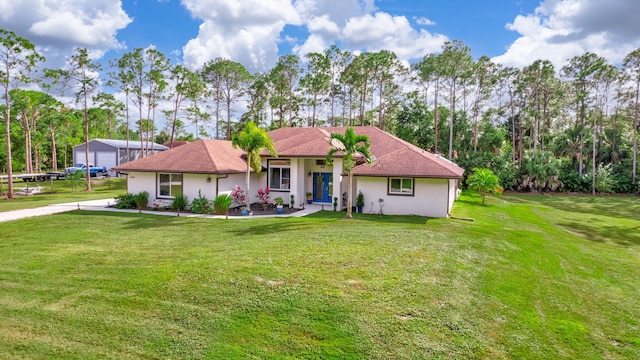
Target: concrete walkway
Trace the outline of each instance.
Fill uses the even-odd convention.
[[[131,210],[117,209],[111,206],[115,203],[115,199],[110,199],[95,200],[80,202],[66,203],[50,205],[38,208],[0,212],[0,223],[32,217],[48,215],[60,213],[75,210],[109,211],[114,212],[141,213],[166,216],[178,216],[204,218],[225,219],[225,215],[210,215],[186,213],[178,213],[166,211]],[[274,217],[300,217],[323,210],[322,205],[313,204],[311,205],[305,205],[305,208],[291,214],[273,215],[234,216],[229,216],[228,219],[244,219]]]

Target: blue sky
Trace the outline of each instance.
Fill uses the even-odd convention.
[[[153,46],[174,60],[195,69],[208,60],[223,56],[242,63],[251,71],[264,71],[273,66],[279,55],[295,53],[301,56],[311,51],[321,51],[334,43],[344,50],[365,51],[392,50],[402,59],[409,62],[416,61],[426,54],[439,52],[445,40],[461,40],[471,48],[474,58],[485,54],[503,65],[523,67],[538,59],[548,59],[560,68],[571,57],[593,52],[618,65],[625,55],[640,46],[640,1],[617,0],[339,0],[127,0],[122,2],[110,0],[0,0],[0,27],[11,30],[32,40],[47,58],[49,67],[60,66],[76,47],[88,47],[95,57],[104,61],[118,57],[134,48]]]

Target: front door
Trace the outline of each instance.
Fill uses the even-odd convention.
[[[313,173],[313,201],[318,202],[331,203],[331,195],[333,192],[333,173]]]

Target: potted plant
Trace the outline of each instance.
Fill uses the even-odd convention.
[[[292,195],[290,195],[290,208],[293,208],[295,203],[295,197],[292,193]]]
[[[282,214],[283,212],[283,207],[284,201],[282,197],[278,197],[273,200],[275,201],[277,205],[276,206],[276,210],[278,214]]]
[[[365,204],[364,200],[364,196],[362,192],[360,191],[359,191],[357,196],[355,206],[356,204],[357,213],[361,213],[363,212],[363,208]]]
[[[307,198],[307,202],[308,204],[312,204],[313,196],[312,192],[307,192],[306,195]]]
[[[334,212],[337,211],[337,207],[338,203],[337,204],[338,199],[339,198],[335,197],[333,199],[333,210]]]

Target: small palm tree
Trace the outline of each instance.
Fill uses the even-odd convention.
[[[500,194],[502,190],[499,179],[490,169],[482,168],[473,168],[473,174],[469,176],[466,182],[470,189],[477,192],[481,195],[482,199],[482,204],[485,205],[485,198],[488,193]]]
[[[266,149],[269,154],[273,156],[277,156],[277,152],[275,148],[272,140],[264,130],[259,128],[252,122],[248,122],[243,130],[233,135],[231,140],[233,148],[239,148],[245,152],[247,157],[246,182],[246,194],[250,194],[250,170],[252,169],[257,173],[261,172],[262,167],[260,154],[262,149]],[[250,198],[246,205],[248,210],[250,207]]]
[[[329,143],[332,147],[326,157],[326,162],[331,162],[331,158],[338,153],[343,153],[344,169],[348,172],[349,180],[349,184],[347,190],[347,213],[346,218],[348,219],[352,218],[352,171],[356,164],[355,161],[355,157],[359,154],[363,156],[368,164],[372,164],[372,155],[370,151],[370,147],[371,145],[368,137],[364,135],[356,135],[356,134],[353,128],[347,128],[344,134],[335,133],[331,133],[329,139]]]

